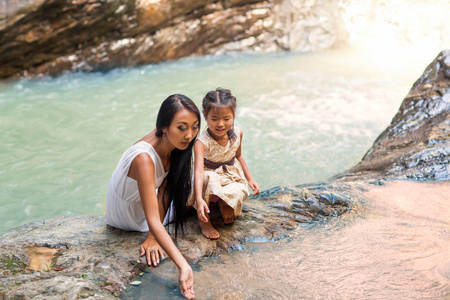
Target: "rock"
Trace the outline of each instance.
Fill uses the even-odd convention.
[[[435,1],[431,4],[401,0],[395,2],[383,0],[367,5],[367,1],[281,0],[226,0],[216,1],[184,0],[160,0],[154,1],[130,0],[7,0],[0,3],[0,78],[28,76],[56,75],[66,72],[82,72],[105,71],[119,67],[130,67],[170,60],[193,55],[211,55],[237,51],[259,52],[290,51],[308,52],[327,49],[345,44],[357,45],[370,43],[373,38],[391,43],[394,38],[407,46],[416,40],[419,45],[433,45],[437,50],[449,46],[446,38],[450,32],[447,22],[450,5],[446,0]],[[421,26],[417,26],[417,19],[421,19]]]
[[[145,257],[139,257],[139,246],[145,239],[147,233],[127,232],[105,225],[104,216],[96,217],[79,216],[77,217],[63,217],[36,221],[7,232],[0,237],[0,298],[12,299],[21,295],[27,299],[42,295],[46,297],[56,297],[63,294],[70,294],[70,298],[113,299],[141,273],[146,267]],[[342,214],[350,209],[349,197],[331,187],[326,188],[328,194],[345,201],[337,201],[330,205],[329,200],[321,197],[319,193],[325,187],[311,187],[307,190],[294,188],[274,189],[265,192],[257,199],[250,199],[245,203],[242,216],[232,225],[224,226],[220,219],[218,207],[212,214],[214,226],[222,233],[220,239],[212,241],[205,238],[200,233],[197,217],[193,215],[188,219],[185,236],[178,238],[178,247],[188,261],[193,262],[201,258],[241,248],[248,241],[273,241],[286,236],[297,224],[324,219]],[[45,271],[34,271],[29,268],[31,259],[29,248],[44,247],[60,250],[53,260],[54,264]],[[280,208],[277,204],[281,201],[287,205]]]
[[[349,171],[336,177],[351,179],[357,176],[366,176],[376,178],[407,179],[422,180],[450,180],[450,49],[441,52],[437,57],[426,69],[423,74],[415,83],[402,103],[398,112],[391,123],[375,141],[372,147],[365,155],[360,163]]]
[[[339,18],[335,18],[337,4],[311,0],[307,5],[303,1],[243,0],[202,1],[196,0],[181,1],[177,0],[158,1],[114,0],[24,0],[6,8],[6,13],[0,16],[0,78],[23,76],[56,75],[66,71],[104,71],[119,67],[127,67],[172,60],[191,55],[218,54],[231,51],[260,51],[295,50],[309,51],[325,49],[337,44],[341,41]]]

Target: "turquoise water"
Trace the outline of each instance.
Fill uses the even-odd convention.
[[[219,86],[231,89],[238,99],[237,123],[244,131],[244,156],[257,182],[265,189],[280,185],[299,184],[324,180],[349,168],[359,161],[377,136],[389,123],[410,87],[437,53],[387,57],[383,60],[367,57],[362,53],[337,50],[313,54],[296,54],[286,53],[258,55],[242,54],[189,59],[130,69],[119,69],[108,73],[68,74],[59,77],[34,80],[5,81],[0,83],[0,233],[35,219],[81,214],[96,215],[104,214],[106,191],[110,175],[124,150],[154,128],[157,111],[161,102],[170,94],[182,93],[190,97],[199,105],[206,92]]]

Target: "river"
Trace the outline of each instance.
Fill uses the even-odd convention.
[[[190,97],[199,105],[206,92],[219,86],[231,89],[238,99],[237,123],[244,131],[243,152],[255,178],[263,190],[280,185],[289,185],[321,181],[349,168],[359,161],[377,136],[389,123],[412,84],[437,53],[421,53],[407,52],[383,58],[349,50],[337,50],[318,53],[300,54],[289,53],[267,54],[239,54],[188,59],[131,69],[118,69],[109,73],[69,74],[54,78],[0,82],[0,233],[35,219],[66,215],[90,214],[95,215],[104,214],[106,191],[110,175],[124,150],[154,128],[157,111],[162,100],[172,93],[183,93]]]

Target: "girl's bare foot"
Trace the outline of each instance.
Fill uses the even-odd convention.
[[[208,222],[199,221],[200,226],[202,234],[207,238],[211,239],[215,239],[219,238],[219,232],[214,228],[209,220],[208,221]]]
[[[235,218],[234,211],[234,209],[227,204],[221,199],[219,199],[218,204],[225,224],[229,224],[233,222]]]

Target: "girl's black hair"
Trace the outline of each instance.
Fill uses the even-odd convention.
[[[202,107],[204,111],[205,117],[207,116],[210,110],[214,107],[223,105],[226,106],[230,106],[235,119],[236,105],[236,98],[232,94],[230,90],[221,88],[217,88],[216,90],[208,92],[205,96],[202,103]],[[228,137],[232,143],[236,139],[236,135],[234,129],[234,121],[233,126],[227,133]]]
[[[191,182],[192,156],[192,150],[196,139],[195,136],[186,149],[182,150],[176,148],[171,152],[170,159],[170,169],[166,179],[166,184],[163,196],[163,199],[169,199],[167,208],[165,206],[166,212],[172,203],[174,207],[174,220],[170,222],[175,226],[175,239],[177,236],[179,228],[184,234],[184,227],[186,219],[186,203],[191,193],[192,186]],[[200,128],[201,119],[199,110],[192,100],[185,96],[180,94],[175,94],[169,96],[162,104],[158,113],[156,124],[156,132],[155,134],[158,138],[163,136],[163,129],[169,127],[174,118],[175,114],[183,109],[186,109],[191,112],[195,113],[198,119],[198,127]]]

